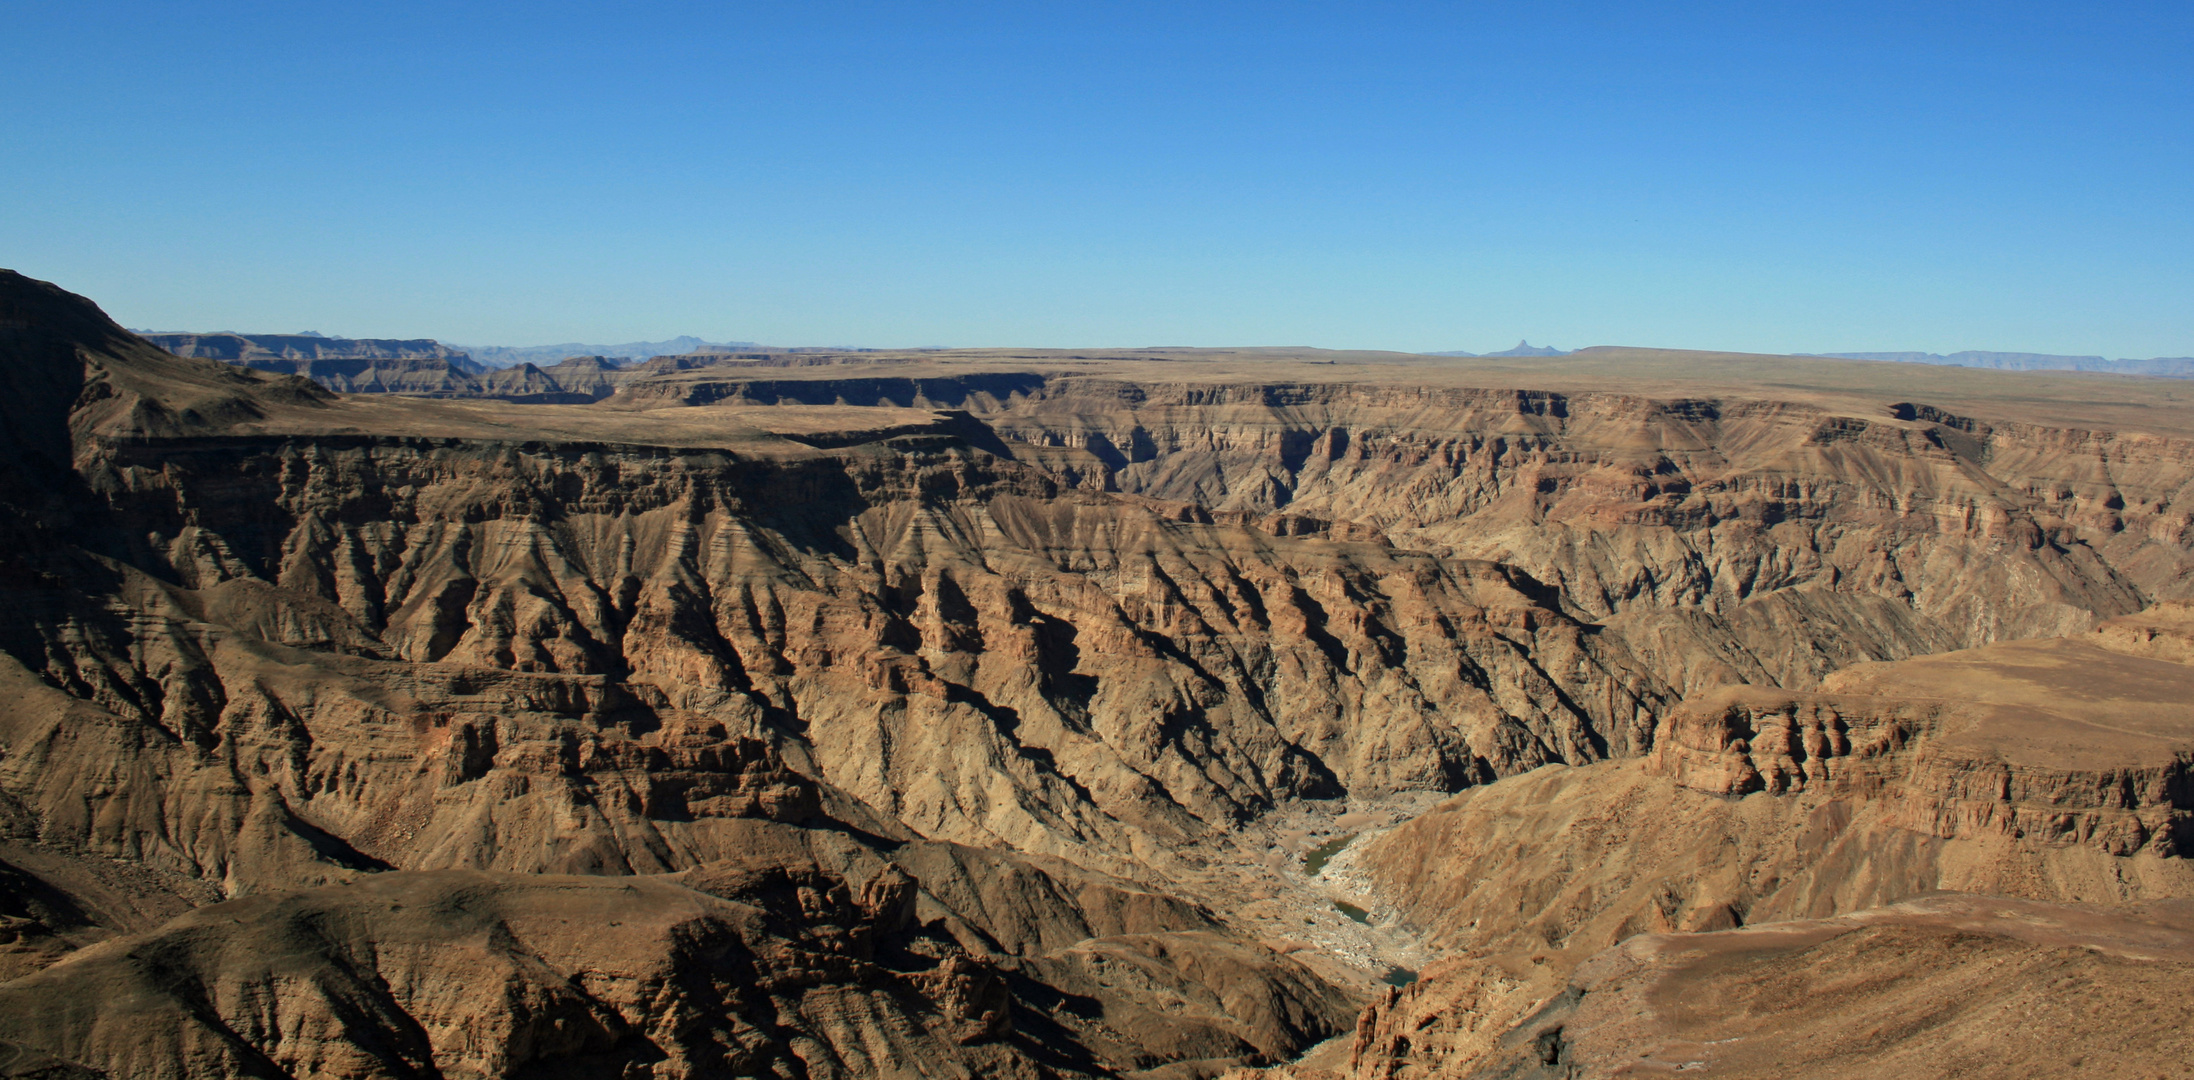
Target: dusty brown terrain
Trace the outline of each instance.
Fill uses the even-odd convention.
[[[2024,937],[1978,945],[1891,904],[1945,892],[2118,906],[2135,921],[2194,895],[2186,848],[2194,830],[2194,667],[2154,657],[2179,653],[2188,612],[2175,606],[2106,622],[2081,638],[2020,641],[1838,672],[1815,693],[1728,687],[1670,709],[1648,757],[1581,768],[1551,767],[1464,793],[1339,855],[1334,871],[1367,906],[1418,930],[1447,953],[1417,984],[1370,1009],[1340,1073],[1354,1076],[1639,1075],[1712,1066],[1726,1075],[2018,1075],[2083,1056],[2082,1076],[2153,1076],[2187,1045],[2183,1022],[2162,1020],[2158,994],[2178,969],[2125,968],[2064,983],[1996,984],[1997,976],[2066,967],[2028,946],[2079,947]],[[1559,1025],[1581,988],[1620,979],[1677,979],[1640,997],[1585,994],[1608,1033],[1598,1055],[1527,1060],[1554,1047],[1524,1044]],[[2075,983],[2156,1013],[2130,1057],[2088,1006],[2055,1001],[2038,1016],[2032,1002]],[[1752,969],[1787,976],[1770,994],[1759,976],[1684,984],[1709,968],[1654,967],[1661,955],[1722,956],[1705,938],[1744,925],[1760,933],[1726,938]],[[1970,1060],[2010,1032],[2023,1009],[2025,1046],[1983,1069]],[[1684,1002],[1681,1024],[1722,1024],[1728,1032],[1687,1042],[1670,1029],[1669,1001]],[[2002,918],[2071,919],[2058,908],[2009,905]],[[2108,906],[2077,918],[2131,934]],[[1713,1050],[1743,1036],[1772,1051]],[[1783,952],[1754,957],[1748,944],[1772,940]],[[1697,1059],[1669,1062],[1657,1039]],[[1931,1058],[1937,1039],[1967,1048]]]
[[[128,1076],[285,1075],[408,1076],[430,1067],[452,1075],[1030,1076],[1110,1074],[1168,1060],[1271,1058],[1329,1032],[1349,1015],[1340,994],[1296,965],[1226,933],[1202,910],[1058,869],[942,845],[909,844],[885,856],[843,833],[747,820],[736,829],[738,854],[670,876],[513,875],[460,870],[381,872],[343,886],[262,895],[203,907],[150,932],[86,948],[59,965],[0,987],[0,1040],[42,1055]]]
[[[2194,405],[2179,382],[1626,350],[1507,362],[1271,349],[665,357],[624,371],[563,364],[590,404],[445,396],[435,387],[360,395],[154,349],[60,289],[0,273],[0,977],[0,1075],[1206,1076],[1244,1065],[1357,1071],[1475,1067],[1624,939],[1844,915],[1943,889],[2105,905],[2193,896],[2187,615]]]
[[[1386,998],[1366,1013],[1349,1055],[1334,1055],[1334,1071],[1287,1068],[1296,1077],[1344,1075],[1389,1078],[1583,1078],[1693,1075],[1712,1077],[2162,1077],[2172,1080],[2194,1075],[2194,1036],[2183,1016],[2183,986],[2194,969],[2194,909],[2185,900],[2110,909],[1945,894],[1835,918],[1693,934],[1642,934],[1588,960],[1564,982],[1461,966]],[[1539,993],[1518,991],[1536,980]]]
[[[1932,657],[1847,668],[1816,693],[1728,687],[1670,709],[1649,756],[1579,768],[1554,767],[1468,791],[1344,853],[1335,863],[1441,942],[1479,948],[1602,948],[1636,932],[1703,929],[1856,910],[1939,889],[2101,903],[2194,895],[2187,848],[2194,840],[2194,668],[2106,647],[2184,622],[2180,610],[2114,620],[2082,638],[2018,641]]]

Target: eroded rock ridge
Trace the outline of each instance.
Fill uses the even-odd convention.
[[[0,1067],[65,1075],[1202,1076],[1347,1048],[1356,1075],[1416,1067],[1401,1030],[1455,1062],[1497,1062],[1559,995],[1617,978],[1577,965],[1628,938],[1843,916],[1940,888],[2101,905],[2194,893],[2183,617],[2191,532],[2186,435],[1979,418],[1927,404],[1468,385],[1431,367],[1256,366],[1147,354],[590,358],[481,376],[438,356],[237,358],[287,375],[161,352],[53,286],[0,274],[0,936]],[[1274,889],[1353,889],[1378,918],[1452,954],[1409,991],[1374,996],[1372,969],[1287,941]],[[1342,852],[1323,876],[1226,854],[1284,810],[1409,807],[1460,795]]]

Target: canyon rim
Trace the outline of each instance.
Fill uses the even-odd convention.
[[[2194,403],[2166,379],[1614,348],[1497,359],[1283,349],[729,351],[474,371],[443,346],[334,357],[132,334],[62,287],[0,271],[0,1075],[28,1077],[1051,1077],[2194,1076],[2182,1004],[2194,939]]]

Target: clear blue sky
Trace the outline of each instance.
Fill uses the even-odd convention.
[[[2131,356],[2194,355],[2194,3],[1102,3],[940,4],[0,2],[0,263],[95,297],[128,326],[435,337],[464,343],[616,342],[686,333],[789,344],[946,345],[1298,344],[1428,350],[1615,343],[1773,351],[1986,348]]]

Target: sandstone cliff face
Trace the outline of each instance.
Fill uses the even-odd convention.
[[[1686,691],[1736,681],[1806,688],[1837,667],[2016,638],[2086,630],[2096,615],[2124,614],[2185,589],[2190,512],[2182,497],[2194,456],[2184,442],[2151,436],[1985,423],[1907,402],[1864,420],[1800,404],[1335,383],[1239,385],[998,374],[937,378],[767,378],[716,368],[625,386],[621,402],[915,404],[971,410],[1020,454],[1096,488],[1142,494],[1314,533],[1338,526],[1414,546],[1511,564],[1558,591],[1567,612],[1620,628],[1666,679]]]
[[[2125,614],[2186,578],[2187,446],[2073,431],[2003,430],[1923,412],[1861,420],[1775,403],[1652,401],[1633,397],[1302,386],[1256,388],[1149,387],[1127,430],[1075,432],[1076,393],[1028,405],[997,425],[1008,438],[1098,438],[1115,447],[1148,447],[1110,472],[1122,489],[1243,510],[1368,525],[1404,543],[1512,564],[1559,591],[1569,611],[1616,626],[1686,692],[1720,681],[1766,682],[1800,689],[1846,664],[2086,628],[2091,612]]]
[[[584,396],[590,400],[599,400],[612,396],[618,383],[626,377],[625,366],[621,361],[597,355],[587,356],[573,356],[539,370],[553,382],[560,391]]]
[[[2194,754],[2183,719],[2186,667],[2173,662],[2129,660],[2084,641],[2020,642],[1891,665],[1861,665],[1835,674],[1818,695],[1787,695],[1738,688],[1673,710],[1646,768],[1691,789],[1722,795],[1810,791],[1891,805],[1886,824],[1945,839],[1989,837],[2092,848],[2114,855],[2186,856],[2194,842]]]
[[[2086,628],[2093,620],[2177,596],[2187,575],[2188,511],[2179,498],[2194,457],[2180,440],[1985,422],[1906,402],[1867,420],[1788,403],[1370,385],[1142,383],[1041,373],[1002,372],[945,377],[834,377],[826,370],[758,376],[747,362],[701,356],[664,358],[617,372],[504,376],[513,383],[449,392],[537,401],[594,399],[615,389],[620,409],[674,403],[906,405],[966,409],[995,430],[1015,456],[1050,467],[1067,483],[1193,504],[1217,515],[1294,533],[1356,535],[1513,565],[1554,589],[1569,614],[1619,627],[1665,680],[1686,691],[1737,681],[1805,688],[1842,665]]]
[[[674,869],[702,802],[664,797],[683,746],[751,738],[922,835],[1062,854],[1121,874],[1170,863],[1173,845],[1295,797],[1468,784],[1549,762],[1638,753],[1664,693],[1615,642],[1538,603],[1536,586],[1495,565],[1176,519],[1183,509],[1111,495],[1062,492],[1044,475],[961,446],[756,461],[720,454],[230,442],[113,444],[83,469],[107,509],[103,555],[18,553],[18,609],[9,649],[49,684],[173,742],[174,771],[213,769],[387,865],[516,869]],[[541,772],[585,780],[584,855],[537,851],[511,805],[538,799]],[[102,799],[149,800],[149,792],[95,785]],[[50,791],[66,770],[24,765]],[[227,874],[224,858],[190,855],[206,873]],[[347,744],[375,730],[388,732],[373,752]]]

